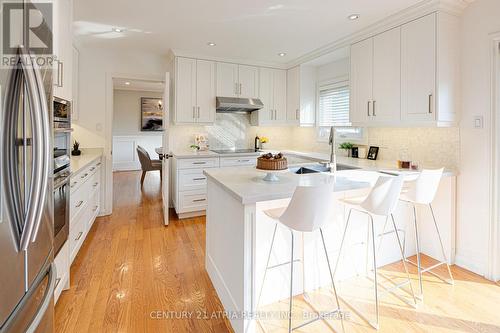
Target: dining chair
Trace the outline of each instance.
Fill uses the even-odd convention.
[[[138,145],[137,147],[137,151],[142,171],[141,182],[141,186],[143,185],[145,177],[147,172],[152,171],[156,171],[156,170],[160,171],[160,179],[162,179],[162,162],[159,160],[152,160],[150,157],[149,153],[142,147]]]

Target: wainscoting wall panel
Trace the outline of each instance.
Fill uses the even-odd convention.
[[[141,168],[136,149],[138,145],[147,150],[152,159],[158,159],[158,156],[155,151],[155,148],[162,146],[162,134],[157,135],[127,136],[113,136],[113,171],[119,171],[140,170]]]

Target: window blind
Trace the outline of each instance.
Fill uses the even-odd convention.
[[[339,84],[322,87],[319,90],[319,126],[334,126],[344,125],[349,123],[349,87],[347,83],[345,84]]]

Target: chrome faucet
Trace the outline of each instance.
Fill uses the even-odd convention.
[[[329,162],[330,166],[330,172],[332,173],[336,173],[337,169],[336,156],[336,145],[335,130],[334,126],[331,126],[330,131],[329,141],[330,149],[330,158]]]

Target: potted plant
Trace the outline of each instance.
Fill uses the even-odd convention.
[[[81,151],[79,149],[80,143],[78,141],[74,140],[73,146],[73,150],[71,151],[71,155],[75,156],[79,156],[81,155]]]
[[[200,150],[200,146],[196,145],[197,144],[192,144],[191,146],[190,144],[190,149],[194,152],[198,152]]]
[[[339,149],[344,150],[346,151],[345,156],[347,157],[351,157],[352,148],[355,146],[351,143],[349,142],[345,142],[340,144]]]

